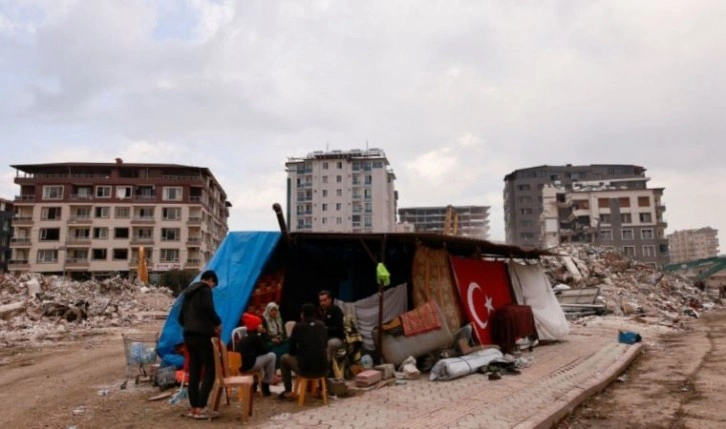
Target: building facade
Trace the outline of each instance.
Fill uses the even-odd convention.
[[[548,184],[555,184],[569,188],[574,183],[580,181],[599,181],[622,178],[632,178],[637,179],[645,177],[645,168],[634,165],[592,165],[574,166],[569,164],[564,166],[541,166],[516,170],[504,177],[505,184],[503,195],[503,200],[506,243],[514,245],[528,247],[535,247],[539,245],[542,233],[540,219],[542,212],[542,188]],[[635,180],[630,183],[626,181],[620,185],[636,188],[646,185],[641,181]]]
[[[685,262],[718,256],[719,251],[718,230],[708,227],[677,231],[667,236],[671,259],[671,263]]]
[[[11,252],[10,245],[13,231],[12,230],[13,206],[11,201],[0,198],[0,273],[8,272],[8,263],[11,258]]]
[[[447,214],[447,206],[442,206],[438,207],[423,207],[401,208],[398,210],[399,216],[399,222],[413,224],[416,232],[420,232],[443,233]],[[457,216],[458,235],[480,239],[489,239],[489,206],[452,206]]]
[[[542,192],[543,200],[543,208],[540,223],[541,234],[540,245],[545,248],[552,247],[564,242],[588,243],[600,246],[612,248],[635,260],[658,265],[669,263],[668,240],[664,237],[667,224],[663,218],[665,207],[662,202],[663,188],[646,188],[648,178],[639,179],[643,186],[632,186],[635,179],[630,178],[590,182],[576,182],[567,187],[559,185],[545,185]]]
[[[134,275],[141,247],[150,272],[161,272],[176,269],[199,270],[205,265],[226,235],[229,207],[224,190],[207,168],[172,164],[133,164],[117,159],[115,163],[66,163],[23,165],[12,165],[16,170],[15,183],[20,186],[20,193],[15,199],[14,233],[11,246],[12,256],[9,266],[10,272],[32,272],[69,275],[73,277],[99,277],[115,275]]]
[[[286,162],[287,180],[287,211],[288,227],[290,231],[343,232],[391,232],[396,230],[396,211],[397,195],[394,184],[395,176],[382,149],[368,149],[364,150],[313,152],[302,158],[291,158]]]

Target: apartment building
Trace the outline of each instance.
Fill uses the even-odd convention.
[[[0,273],[7,272],[8,263],[11,258],[10,244],[12,236],[12,228],[13,206],[12,202],[8,200],[0,198]]]
[[[139,249],[143,247],[149,271],[160,272],[177,269],[199,270],[205,265],[226,235],[229,204],[224,190],[207,168],[172,164],[149,164],[127,163],[118,158],[115,163],[60,163],[25,165],[11,165],[16,171],[14,182],[20,186],[20,193],[14,200],[13,238],[11,243],[12,255],[9,266],[11,272],[33,272],[68,275],[79,278],[134,274],[138,264]]]
[[[585,165],[575,166],[568,164],[564,166],[550,166],[546,165],[517,170],[506,175],[504,179],[505,183],[503,195],[503,200],[506,243],[514,245],[528,247],[535,247],[539,245],[542,233],[540,219],[542,212],[542,188],[548,184],[556,184],[569,188],[574,183],[580,181],[601,181],[610,179],[629,178],[637,179],[645,177],[645,168],[634,165],[609,164],[597,165]],[[620,185],[635,188],[644,186],[643,181],[633,180],[632,182],[624,181]]]
[[[416,232],[420,232],[443,233],[447,214],[447,206],[439,206],[437,207],[421,207],[401,208],[398,210],[399,216],[399,222],[404,223],[413,224]],[[451,206],[456,214],[458,231],[457,235],[485,240],[489,238],[489,206]]]
[[[397,194],[394,187],[395,175],[382,149],[373,149],[342,151],[338,150],[313,152],[302,158],[289,158],[285,165],[288,176],[287,183],[287,217],[289,231],[342,232],[391,232],[396,230],[396,212]]]
[[[590,182],[576,182],[567,187],[560,185],[545,185],[542,192],[543,200],[543,208],[539,226],[542,231],[540,239],[541,247],[548,248],[564,242],[588,243],[612,248],[633,259],[643,262],[661,265],[669,262],[668,242],[664,232],[667,224],[663,218],[665,207],[662,202],[663,188],[647,188],[648,178],[635,179],[629,178]],[[643,186],[633,186],[633,182],[639,180]]]
[[[718,230],[708,227],[677,231],[667,236],[671,259],[671,263],[677,263],[690,261],[718,256],[719,250]]]

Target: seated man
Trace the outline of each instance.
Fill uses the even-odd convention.
[[[273,381],[275,373],[275,365],[276,357],[274,353],[269,351],[264,343],[261,331],[263,330],[261,318],[249,313],[244,313],[243,317],[243,321],[247,329],[247,335],[239,340],[235,344],[235,350],[239,351],[242,357],[242,364],[239,370],[243,373],[262,369],[264,377],[262,384],[262,392],[264,396],[270,396],[270,385]]]
[[[344,318],[342,310],[338,306],[333,304],[332,294],[328,290],[324,290],[319,293],[319,300],[318,317],[325,325],[327,329],[327,355],[328,361],[332,361],[335,356],[338,349],[342,347],[345,336],[344,329]]]
[[[320,321],[315,319],[315,305],[307,303],[302,306],[301,321],[296,323],[289,338],[289,352],[281,357],[281,369],[285,391],[278,395],[280,399],[290,398],[292,391],[292,372],[309,377],[318,377],[326,375],[328,368],[326,356],[327,337],[325,325]]]

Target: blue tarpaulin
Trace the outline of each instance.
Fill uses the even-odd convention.
[[[232,330],[237,326],[243,311],[246,307],[256,283],[280,238],[281,232],[232,232],[228,234],[203,271],[211,269],[215,271],[218,277],[218,286],[213,289],[213,298],[216,311],[222,320],[222,340],[228,343],[231,337]],[[183,333],[182,328],[178,321],[183,295],[180,295],[173,304],[161,333],[157,346],[157,352],[162,357],[173,352],[175,346],[183,342]],[[199,281],[200,273],[194,281]]]

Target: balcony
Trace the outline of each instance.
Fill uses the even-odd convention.
[[[11,239],[11,246],[14,247],[29,247],[32,245],[30,237],[15,237]]]
[[[12,270],[13,269],[28,269],[30,268],[29,261],[28,259],[18,259],[14,260],[10,260],[8,264],[8,268]]]
[[[28,225],[32,225],[33,221],[32,216],[17,216],[13,218],[13,225],[17,226]]]
[[[131,222],[132,225],[145,224],[153,224],[155,221],[153,216],[134,216]]]
[[[91,224],[93,221],[91,217],[89,216],[72,216],[69,220],[68,224]]]
[[[664,205],[657,205],[656,207],[656,211],[662,213],[666,211],[666,206]]]
[[[191,217],[187,220],[187,224],[194,225],[201,224],[202,222],[202,218],[200,217]]]
[[[135,195],[133,196],[133,200],[144,201],[151,201],[156,200],[156,196],[155,192],[150,194],[141,194]]]
[[[90,237],[69,237],[67,240],[67,246],[90,246],[91,242],[91,241]]]
[[[193,246],[197,246],[201,245],[202,239],[201,237],[189,237],[187,240],[186,244],[189,245]]]
[[[154,241],[153,237],[132,237],[130,241],[131,246],[132,245],[153,245]]]
[[[26,194],[28,195],[23,195],[15,196],[14,200],[17,202],[31,202],[35,201],[35,195],[31,194]]]
[[[68,268],[85,268],[89,267],[90,264],[87,258],[67,258],[65,262],[65,267]]]
[[[201,259],[197,258],[188,258],[184,268],[187,269],[197,268],[201,268],[202,263]]]
[[[84,201],[93,199],[93,196],[90,194],[71,194],[70,196],[70,200],[75,201]]]

